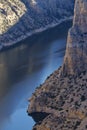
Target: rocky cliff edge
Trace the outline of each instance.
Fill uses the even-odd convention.
[[[69,30],[67,43],[66,52],[64,60],[63,69],[63,73],[67,74],[71,74],[76,75],[74,74],[79,74],[83,71],[87,71],[87,1],[85,0],[77,0],[75,5],[73,25],[71,29]]]

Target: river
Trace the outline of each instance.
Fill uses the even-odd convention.
[[[47,76],[53,72],[55,70],[62,64],[65,51],[66,41],[68,29],[71,27],[72,23],[73,22],[69,21],[61,24],[60,25],[37,34],[32,36],[21,42],[19,46],[12,47],[9,49],[0,52],[0,130],[31,130],[34,123],[33,118],[29,117],[26,111],[29,103],[28,100],[34,91],[36,87],[43,83]]]

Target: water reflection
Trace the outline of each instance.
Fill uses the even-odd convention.
[[[33,36],[33,37],[26,39],[28,40],[23,41],[24,44],[22,44],[19,46],[0,53],[0,130],[18,130],[23,129],[27,130],[32,128],[33,123],[34,123],[31,118],[27,116],[26,109],[28,104],[27,100],[30,95],[31,97],[32,92],[34,91],[35,87],[42,83],[47,76],[60,66],[63,60],[63,58],[65,50],[66,37],[68,29],[71,25],[71,22],[70,22],[62,24],[60,27],[53,28],[55,29],[50,29],[42,33]]]

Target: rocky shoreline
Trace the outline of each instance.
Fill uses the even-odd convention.
[[[87,30],[87,2],[86,0],[76,0],[75,7],[73,25],[68,34],[67,44],[65,56],[63,65],[46,79],[44,83],[39,87],[36,90],[33,94],[29,101],[30,101],[30,104],[28,108],[28,114],[33,117],[34,121],[35,119],[36,124],[33,128],[33,130],[87,130]]]
[[[64,22],[66,22],[70,20],[70,22],[73,18],[73,16],[69,17],[71,18],[64,19],[60,21],[59,22],[54,24],[55,23],[51,24],[50,24],[43,28],[38,29],[30,33],[26,33],[28,34],[22,36],[17,39],[14,40],[16,41],[10,41],[5,44],[6,43],[2,43],[0,46],[0,50],[5,50],[3,49],[8,48],[18,44],[20,42],[24,40],[26,40],[26,38],[27,38],[34,35],[35,34],[37,34],[51,28],[53,28],[57,26],[58,26]]]

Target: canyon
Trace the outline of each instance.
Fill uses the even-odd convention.
[[[32,116],[36,123],[34,127],[33,126],[33,130],[86,130],[87,128],[87,27],[87,0],[76,0],[75,3],[74,15],[72,28],[69,30],[68,34],[66,50],[64,61],[63,65],[57,70],[49,76],[47,78],[44,83],[39,86],[32,95],[32,96],[29,100],[30,103],[27,111],[30,116]]]
[[[44,1],[38,0],[6,0],[8,1],[2,0],[4,1],[0,1],[0,50],[4,48],[12,46],[17,43],[31,35],[42,31],[60,24],[61,22],[66,21],[73,18],[73,24],[68,33],[66,51],[64,59],[63,65],[54,72],[49,76],[47,78],[43,84],[36,88],[35,92],[34,92],[29,100],[29,104],[27,112],[32,117],[36,123],[33,127],[32,129],[35,130],[86,130],[87,128],[87,27],[87,0],[45,0]],[[73,15],[73,9],[74,11],[74,18]],[[75,1],[75,8],[74,5],[74,1]]]

